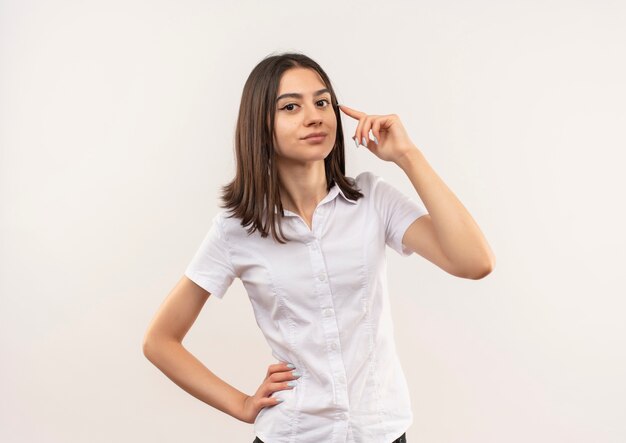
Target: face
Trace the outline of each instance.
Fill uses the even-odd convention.
[[[277,96],[275,120],[275,149],[277,162],[284,164],[292,163],[305,164],[324,160],[332,150],[335,143],[337,122],[335,112],[332,105],[330,92],[324,91],[326,87],[315,70],[303,68],[293,68],[283,73]],[[327,134],[323,138],[304,140],[307,135],[320,132]],[[283,97],[284,94],[299,94],[299,96],[289,96]]]

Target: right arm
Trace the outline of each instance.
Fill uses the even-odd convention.
[[[268,396],[278,389],[293,389],[286,385],[286,381],[296,379],[291,374],[285,364],[270,365],[265,380],[254,396],[248,396],[218,377],[205,366],[182,345],[182,341],[211,294],[184,275],[165,300],[157,312],[143,338],[143,352],[146,358],[182,389],[203,402],[246,423],[253,423],[259,411],[264,407],[277,405],[276,398]]]

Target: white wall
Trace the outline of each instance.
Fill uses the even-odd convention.
[[[312,2],[100,1],[0,1],[0,7],[0,440],[4,442],[252,442],[253,427],[212,408],[179,389],[142,355],[142,337],[157,308],[178,281],[218,210],[218,188],[233,176],[233,134],[242,87],[253,66],[270,53],[297,50],[317,60],[331,77],[341,103],[371,114],[398,113],[416,145],[477,221],[497,256],[496,270],[484,280],[456,279],[416,254],[404,259],[388,248],[390,290],[399,353],[410,387],[416,421],[407,433],[409,443],[625,442],[624,399],[626,394],[625,287],[620,275],[625,262],[624,164],[626,104],[626,7],[619,1],[566,1]],[[237,279],[223,301],[211,297],[186,339],[185,346],[213,371],[244,392],[254,393],[273,359],[256,323],[243,286]],[[370,169],[409,195],[417,196],[404,172],[348,140],[357,125],[345,118],[348,176]]]

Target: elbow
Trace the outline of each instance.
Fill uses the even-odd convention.
[[[488,275],[494,270],[495,266],[495,257],[491,256],[488,261],[487,261],[474,272],[468,278],[475,280],[480,280]]]
[[[149,358],[149,354],[152,348],[152,344],[151,340],[148,335],[145,335],[142,342],[142,349],[143,355],[147,358]]]
[[[172,337],[159,334],[153,333],[146,333],[143,338],[142,345],[142,351],[144,356],[153,363],[158,356],[163,355],[163,349],[173,343],[182,345],[182,341]]]
[[[473,275],[468,278],[475,280],[479,280],[482,279],[488,275],[492,272],[492,268],[485,268],[482,272],[476,273]]]
[[[142,345],[142,351],[144,356],[150,360],[154,354],[157,349],[159,348],[159,344],[156,338],[150,333],[146,333],[143,338]]]

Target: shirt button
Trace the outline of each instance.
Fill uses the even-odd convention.
[[[337,349],[337,345],[334,341],[332,344],[331,342],[331,349],[335,350]]]
[[[346,413],[342,413],[339,415],[340,419],[345,420],[349,419],[348,418],[348,415]]]
[[[318,279],[319,277],[319,280],[323,281],[327,278],[326,277],[324,273],[320,273],[322,274],[319,274]]]
[[[332,315],[332,309],[328,308],[326,309],[324,309],[323,314],[324,312],[324,316],[329,317]]]

